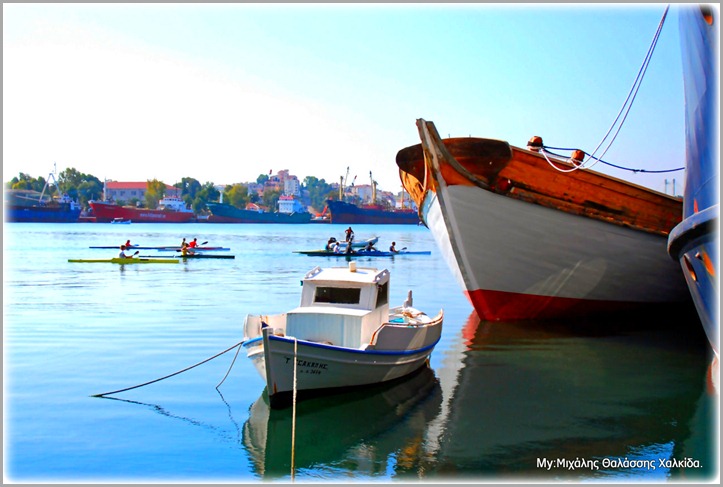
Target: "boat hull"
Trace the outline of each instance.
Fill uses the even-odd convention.
[[[306,395],[320,391],[331,392],[338,389],[381,383],[400,378],[412,373],[425,365],[440,336],[436,336],[432,343],[414,350],[396,351],[370,351],[338,347],[273,335],[270,328],[264,328],[262,337],[246,345],[249,357],[261,376],[266,379],[268,396],[272,407],[277,408],[288,406],[293,393],[295,383],[297,392]],[[296,360],[296,381],[294,381],[294,356]]]
[[[435,181],[421,192],[407,186],[411,194],[423,195],[420,207],[423,220],[430,230],[445,260],[482,320],[499,321],[579,318],[627,310],[644,311],[670,305],[677,306],[690,301],[684,280],[677,265],[672,265],[665,251],[667,234],[664,230],[674,214],[674,206],[659,215],[644,211],[636,211],[629,221],[610,222],[607,214],[621,214],[613,209],[613,196],[606,205],[590,204],[583,195],[578,195],[585,204],[563,201],[564,209],[557,208],[554,199],[541,196],[538,188],[521,197],[513,191],[497,192],[482,184],[473,184],[461,174],[450,170],[446,161],[452,157],[440,147],[442,142],[431,123],[420,121],[420,132],[427,147],[424,165],[428,175],[422,179]],[[591,179],[567,186],[573,188],[589,184],[595,189],[592,194],[609,192],[616,198],[625,187],[617,181]],[[652,208],[671,203],[670,198],[641,192],[642,202]],[[501,167],[516,178],[524,177],[513,173],[518,170],[508,158]],[[403,177],[402,181],[409,186],[410,180]],[[604,184],[614,189],[606,190]],[[583,177],[593,178],[589,173]]]
[[[207,221],[210,223],[251,223],[302,224],[311,222],[311,214],[307,212],[305,213],[293,213],[289,214],[283,213],[271,213],[240,209],[227,204],[217,203],[208,203],[207,205],[212,214]]]
[[[103,202],[91,201],[90,203],[96,222],[111,222],[116,219],[129,220],[135,223],[187,223],[195,220],[195,214],[191,211],[162,210],[158,209],[155,210],[122,206]]]
[[[55,223],[70,223],[79,221],[81,210],[77,209],[71,208],[69,204],[61,204],[58,206],[28,206],[12,205],[6,207],[5,219],[9,222],[32,222]]]
[[[328,209],[330,213],[330,222],[338,224],[412,224],[416,225],[420,223],[419,217],[417,212],[413,210],[393,210],[375,209],[359,207],[348,203],[334,200],[327,200]]]
[[[715,64],[717,59],[716,44],[719,17],[707,23],[705,13],[699,5],[685,5],[680,10],[680,33],[685,92],[686,154],[686,176],[683,213],[684,220],[672,230],[668,240],[668,253],[680,264],[697,311],[709,341],[716,355],[719,355],[719,314],[717,309],[719,254],[719,169],[718,125],[715,121],[717,102],[716,96],[718,81]]]
[[[391,257],[403,255],[431,255],[431,251],[401,251],[397,252],[379,251],[367,251],[359,250],[351,253],[327,251],[325,250],[313,250],[309,251],[294,251],[294,253],[298,253],[303,255],[314,256],[337,257],[347,257],[351,258],[362,257]]]
[[[68,262],[77,263],[109,263],[125,265],[126,264],[173,264],[178,263],[180,259],[146,258],[119,258],[101,259],[69,259]]]

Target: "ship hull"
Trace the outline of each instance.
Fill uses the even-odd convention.
[[[330,214],[330,222],[338,224],[412,224],[416,225],[420,223],[419,217],[417,212],[413,210],[392,210],[376,209],[360,207],[344,202],[333,200],[326,200]]]
[[[710,23],[706,21],[706,14],[698,5],[680,7],[680,33],[685,92],[686,136],[686,176],[683,212],[684,220],[672,230],[668,242],[668,253],[680,264],[697,311],[709,341],[716,355],[719,355],[719,315],[717,307],[719,255],[719,179],[718,172],[719,162],[718,129],[716,118],[716,87],[719,83],[715,65],[717,57],[715,50],[719,18],[712,19]]]
[[[34,222],[57,223],[70,223],[79,221],[81,209],[72,209],[70,205],[62,204],[57,207],[31,206],[12,206],[6,207],[6,212],[5,219],[9,222]]]
[[[100,202],[89,202],[95,216],[96,222],[110,222],[116,219],[130,220],[134,223],[187,223],[195,220],[194,212],[188,211],[162,210],[154,210],[139,208],[135,208]]]
[[[457,161],[445,147],[432,124],[419,120],[419,126],[424,148],[424,158],[420,163],[409,149],[401,150],[397,160],[405,188],[419,201],[420,213],[463,291],[483,320],[498,321],[581,318],[626,310],[647,312],[691,303],[680,268],[666,255],[667,233],[680,219],[680,200],[586,170],[564,176],[551,169],[542,157],[529,151],[513,150],[505,142],[482,139],[467,139],[449,142],[451,151],[457,153],[462,162]],[[477,177],[461,166],[477,170]]]
[[[269,223],[302,224],[311,222],[311,214],[307,212],[303,213],[293,213],[289,214],[283,213],[271,213],[240,209],[227,204],[217,203],[208,203],[208,207],[212,214],[207,221],[210,223]]]

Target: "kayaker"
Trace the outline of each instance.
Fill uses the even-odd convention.
[[[190,249],[190,244],[184,241],[181,248],[182,256],[192,255],[196,252]]]
[[[334,248],[334,244],[338,241],[334,238],[336,237],[330,237],[327,243],[326,248],[327,251],[332,251]]]
[[[400,251],[398,251],[395,246],[397,244],[393,241],[390,247],[389,246],[389,251],[393,253],[397,253]]]
[[[377,249],[374,247],[374,245],[373,241],[369,241],[366,246],[364,250],[368,252],[373,251]]]
[[[128,250],[129,249],[133,246],[132,245],[130,240],[127,240],[125,244],[125,246]]]
[[[192,248],[196,248],[197,246],[197,238],[194,238],[188,245],[188,247]]]
[[[125,254],[125,250],[127,249],[126,245],[121,245],[120,248],[121,250],[119,254],[118,255],[119,258],[132,258],[132,255],[127,255]]]

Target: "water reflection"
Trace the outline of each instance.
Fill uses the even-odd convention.
[[[709,360],[704,341],[687,326],[660,326],[662,322],[648,322],[652,326],[633,327],[621,322],[580,326],[528,323],[482,323],[473,312],[462,332],[461,340],[467,347],[449,352],[458,355],[447,362],[458,364],[452,383],[441,384],[449,398],[445,400],[443,424],[437,424],[437,449],[429,460],[416,467],[414,474],[421,468],[432,478],[489,478],[596,479],[617,480],[631,478],[649,480],[707,476],[718,469],[712,463],[710,434],[717,425],[712,419],[715,399],[706,392],[706,373]],[[540,459],[598,461],[599,468],[540,468]],[[651,459],[656,468],[603,468],[603,460],[618,459]],[[661,460],[668,466],[694,452],[701,468],[686,469],[661,467]],[[439,370],[442,381],[451,374]]]
[[[442,397],[439,382],[430,368],[424,367],[416,373],[392,384],[357,389],[339,395],[308,399],[297,404],[294,461],[296,477],[307,475],[318,478],[328,478],[337,474],[345,476],[356,474],[375,476],[385,476],[399,464],[410,463],[409,458],[420,456],[424,450],[425,433],[428,423],[439,414]],[[253,463],[254,469],[262,479],[289,477],[291,472],[292,409],[275,410],[269,408],[266,391],[251,407],[249,418],[243,428],[243,445]]]

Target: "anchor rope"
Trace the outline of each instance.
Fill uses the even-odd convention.
[[[91,395],[91,397],[102,397],[142,387],[174,376],[192,369],[220,356],[241,345],[243,344],[245,340],[237,343],[223,351],[215,355],[195,364],[173,373],[144,383],[129,387],[113,391]]]
[[[294,356],[293,379],[292,409],[292,426],[291,449],[291,480],[294,481],[295,473],[295,439],[296,417],[297,388],[297,340],[294,336]]]

